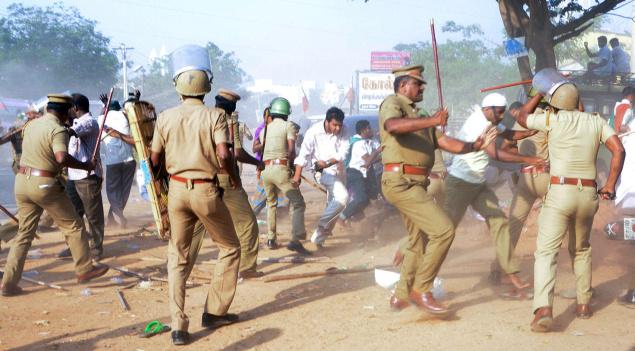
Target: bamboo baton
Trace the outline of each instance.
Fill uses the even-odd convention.
[[[438,96],[439,106],[439,111],[443,110],[444,106],[443,95],[442,90],[442,86],[440,74],[439,62],[437,45],[435,32],[434,19],[431,19],[430,26],[431,30],[432,46],[435,67],[436,79]],[[442,125],[442,131],[445,135],[446,125]]]
[[[0,210],[3,212],[14,221],[17,223],[19,223],[18,219],[5,208],[4,206],[0,205]]]
[[[106,122],[106,118],[107,118],[114,91],[114,87],[112,87],[109,92],[105,110],[104,114],[104,118],[102,122],[102,124],[99,131],[98,137],[96,140],[96,144],[93,151],[93,156],[92,154],[91,160],[93,163],[95,162],[97,153],[98,153],[102,135],[105,127]]]

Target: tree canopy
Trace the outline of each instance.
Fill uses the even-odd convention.
[[[36,99],[50,92],[77,91],[96,98],[97,93],[116,83],[119,64],[116,56],[109,48],[110,40],[95,29],[96,22],[82,17],[78,10],[58,3],[45,7],[28,7],[18,3],[7,6],[8,14],[0,19],[0,95],[19,98]]]

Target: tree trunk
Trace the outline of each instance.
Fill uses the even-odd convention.
[[[535,70],[538,71],[547,67],[551,67],[556,68],[556,60],[554,48],[553,34],[553,26],[549,20],[548,5],[545,0],[499,0],[499,9],[503,23],[505,27],[507,35],[511,38],[525,36],[525,46],[533,51],[536,57]],[[517,59],[520,76],[522,80],[532,79],[533,75],[530,62],[528,57],[522,57]],[[524,9],[525,4],[530,8],[531,18]]]
[[[526,44],[536,55],[535,71],[539,71],[544,68],[557,68],[554,47],[554,27],[550,20],[549,15],[548,5],[546,0],[527,0],[530,16],[526,39]]]

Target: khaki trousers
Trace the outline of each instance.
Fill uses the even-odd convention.
[[[534,291],[533,310],[546,306],[552,306],[558,254],[566,233],[569,232],[569,249],[576,278],[577,304],[587,304],[591,297],[591,254],[590,237],[594,216],[598,209],[599,203],[597,191],[594,187],[585,187],[570,185],[551,185],[549,189],[539,217],[539,230],[535,254],[534,277]]]
[[[218,187],[212,183],[192,184],[190,189],[185,183],[171,181],[169,186],[168,201],[168,212],[170,220],[171,236],[168,247],[168,277],[170,308],[172,323],[172,330],[188,331],[189,320],[184,311],[185,297],[185,284],[192,267],[189,261],[190,252],[194,227],[197,221],[201,221],[206,230],[211,236],[219,249],[218,259],[205,303],[204,312],[219,315],[226,314],[233,300],[235,294],[240,256],[240,244],[235,232],[229,212],[221,199]]]
[[[427,194],[431,196],[436,204],[439,206],[443,206],[445,193],[444,188],[444,183],[443,179],[437,178],[433,179],[429,177],[429,184],[426,189]],[[403,255],[405,252],[405,250],[408,245],[408,237],[404,237],[398,243],[399,250]]]
[[[275,240],[277,237],[277,231],[276,214],[278,202],[278,196],[280,192],[286,196],[290,201],[290,207],[289,212],[291,217],[292,227],[292,240],[304,240],[306,236],[306,231],[304,218],[304,214],[306,206],[302,195],[299,189],[294,187],[291,183],[290,170],[285,165],[268,165],[262,173],[264,188],[267,195],[267,206],[268,240]]]
[[[454,227],[450,220],[440,207],[426,191],[427,181],[426,177],[416,176],[406,176],[396,172],[385,172],[382,176],[382,191],[386,199],[399,210],[408,234],[408,239],[404,249],[404,258],[401,268],[401,276],[396,288],[395,294],[398,298],[407,299],[409,294],[412,290],[423,293],[430,291],[433,286],[433,282],[445,258],[454,238]]]
[[[247,194],[243,188],[232,189],[228,175],[218,175],[220,187],[224,190],[222,200],[229,210],[234,228],[240,242],[241,251],[239,272],[252,271],[256,270],[259,241],[258,238],[259,232],[256,217],[250,205]],[[203,241],[206,232],[203,225],[199,220],[195,227],[189,257],[189,262],[191,266],[190,271],[196,262],[199,253],[203,245]]]
[[[476,184],[467,182],[449,174],[445,181],[445,198],[444,209],[452,221],[452,222],[457,227],[470,204],[474,210],[484,217],[488,226],[495,248],[497,260],[505,273],[510,274],[519,272],[519,265],[513,254],[513,249],[510,237],[508,221],[506,215],[500,208],[495,193],[484,184]]]
[[[518,241],[526,220],[536,200],[544,198],[548,190],[550,179],[549,173],[520,173],[518,181],[515,188],[509,211],[509,230],[513,248],[517,246]]]
[[[57,179],[48,177],[27,176],[23,174],[17,174],[15,182],[15,193],[18,212],[19,228],[9,252],[5,266],[5,272],[2,281],[4,285],[17,285],[21,277],[27,254],[35,235],[41,215],[44,209],[49,213],[63,233],[72,255],[75,267],[75,273],[79,275],[87,273],[92,267],[87,236],[84,231],[83,223],[74,210],[70,200],[65,192],[63,187]]]

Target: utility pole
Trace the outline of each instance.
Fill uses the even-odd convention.
[[[118,48],[114,48],[115,51],[120,50],[122,54],[123,74],[123,101],[127,100],[128,98],[128,93],[127,60],[127,52],[128,50],[132,50],[135,48],[131,47],[127,47],[124,43],[121,43],[121,46]]]

